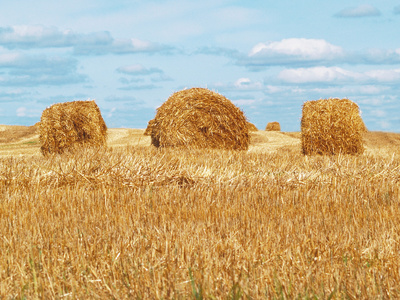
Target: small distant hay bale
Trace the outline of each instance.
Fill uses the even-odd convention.
[[[153,119],[149,121],[148,124],[148,125],[144,133],[144,135],[149,136],[151,136],[152,128],[152,127],[154,123],[154,119]]]
[[[258,129],[253,123],[249,122],[247,124],[249,132],[250,131],[258,131]]]
[[[157,147],[211,148],[238,150],[247,150],[250,143],[250,137],[246,118],[243,112],[229,100],[223,96],[217,93],[204,88],[190,88],[192,89],[182,90],[171,95],[158,109],[153,123],[151,123],[151,134],[152,144]]]
[[[364,152],[362,133],[366,128],[360,114],[358,105],[348,99],[342,99],[333,98],[329,99],[308,101],[303,104],[301,124],[301,134],[302,150],[305,155],[319,154],[323,155],[346,154],[360,154]]]
[[[39,125],[38,123],[39,138],[41,145],[41,152],[45,155],[55,153],[62,153],[68,149],[72,149],[80,145],[95,146],[102,146],[106,144],[106,136],[107,128],[100,111],[95,101],[76,101],[72,102],[68,102],[55,104],[43,111]]]
[[[266,131],[281,131],[280,123],[278,122],[269,122],[266,127],[265,130]]]

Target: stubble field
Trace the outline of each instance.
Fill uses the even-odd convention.
[[[33,128],[0,126],[0,298],[57,299],[127,299],[297,299],[309,298],[326,299],[383,299],[400,297],[400,134],[373,132],[364,134],[366,150],[362,156],[307,157],[300,154],[300,133],[253,132],[249,151],[196,150],[156,149],[150,146],[150,138],[142,135],[143,129],[109,129],[108,149],[83,149],[75,153],[44,157],[40,156],[37,136]]]

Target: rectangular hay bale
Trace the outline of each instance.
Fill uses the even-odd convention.
[[[266,126],[265,131],[281,131],[280,123],[275,121],[273,122],[269,122]]]
[[[106,144],[106,134],[107,128],[100,111],[95,101],[75,101],[55,104],[43,111],[39,125],[39,139],[41,143],[41,151],[44,155],[54,153],[62,153],[67,149],[72,149],[80,145],[102,146]]]
[[[365,130],[365,126],[360,114],[358,105],[348,99],[342,99],[332,98],[327,99],[308,101],[303,104],[301,124],[301,136],[302,150],[305,155],[319,154],[323,155],[345,154],[360,154],[364,152],[362,134]]]

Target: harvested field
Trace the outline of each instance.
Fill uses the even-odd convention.
[[[36,155],[40,155],[40,148],[39,137],[33,126],[22,126],[0,125],[0,157],[3,156],[17,155],[17,156],[29,154]],[[282,147],[290,146],[299,147],[301,140],[301,132],[276,132],[256,131],[250,133],[251,141],[249,148],[249,152],[273,152]],[[143,135],[145,130],[141,129],[115,128],[107,129],[107,145],[111,148],[117,148],[129,146],[137,146],[150,147],[151,141],[151,137]],[[400,147],[400,134],[396,133],[370,131],[363,134],[363,139],[366,151],[371,154],[383,154],[396,152]]]
[[[168,149],[158,149],[150,145],[150,136],[143,136],[144,130],[128,129],[109,129],[108,148],[88,149],[81,152],[43,157],[37,144],[28,145],[37,152],[32,155],[23,154],[26,138],[39,139],[31,134],[0,145],[0,250],[0,298],[115,299],[135,298],[150,299],[293,299],[297,298],[346,299],[383,299],[400,297],[400,244],[400,207],[398,203],[400,196],[400,134],[369,132],[364,135],[365,153],[361,155],[305,156],[301,153],[300,134],[258,131],[251,134],[251,143],[248,151]],[[3,150],[13,146],[13,157]]]
[[[35,126],[9,126],[1,125],[0,128],[0,143],[3,143],[2,144],[15,142],[20,140],[30,138],[36,135],[37,133],[37,127]]]

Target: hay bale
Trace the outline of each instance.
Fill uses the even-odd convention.
[[[281,131],[280,123],[278,122],[269,122],[266,127],[265,130],[266,131]]]
[[[41,151],[44,155],[54,153],[62,153],[67,149],[72,149],[80,145],[85,145],[103,146],[106,142],[106,134],[107,128],[100,111],[95,101],[76,101],[72,102],[68,102],[55,104],[43,111],[39,125],[39,139],[41,143]]]
[[[247,150],[250,142],[250,138],[246,118],[241,110],[225,97],[217,93],[204,88],[192,88],[174,93],[162,106],[157,109],[157,113],[155,117],[151,132],[152,144],[157,147],[175,147],[198,148],[212,148],[242,150]]]
[[[301,124],[301,138],[303,154],[307,155],[316,154],[329,155],[341,153],[346,154],[360,154],[364,151],[362,135],[365,126],[360,115],[358,105],[347,99],[331,99],[308,101],[303,104]]]
[[[247,122],[248,130],[250,131],[254,131],[252,132],[257,131],[258,131],[258,129],[253,123],[249,122]]]
[[[363,120],[361,119],[362,124],[361,125],[361,129],[362,133],[365,133],[369,131]]]
[[[149,121],[148,120],[148,125],[144,133],[144,135],[149,136],[151,136],[152,128],[152,127],[154,123],[154,119],[153,119]]]

